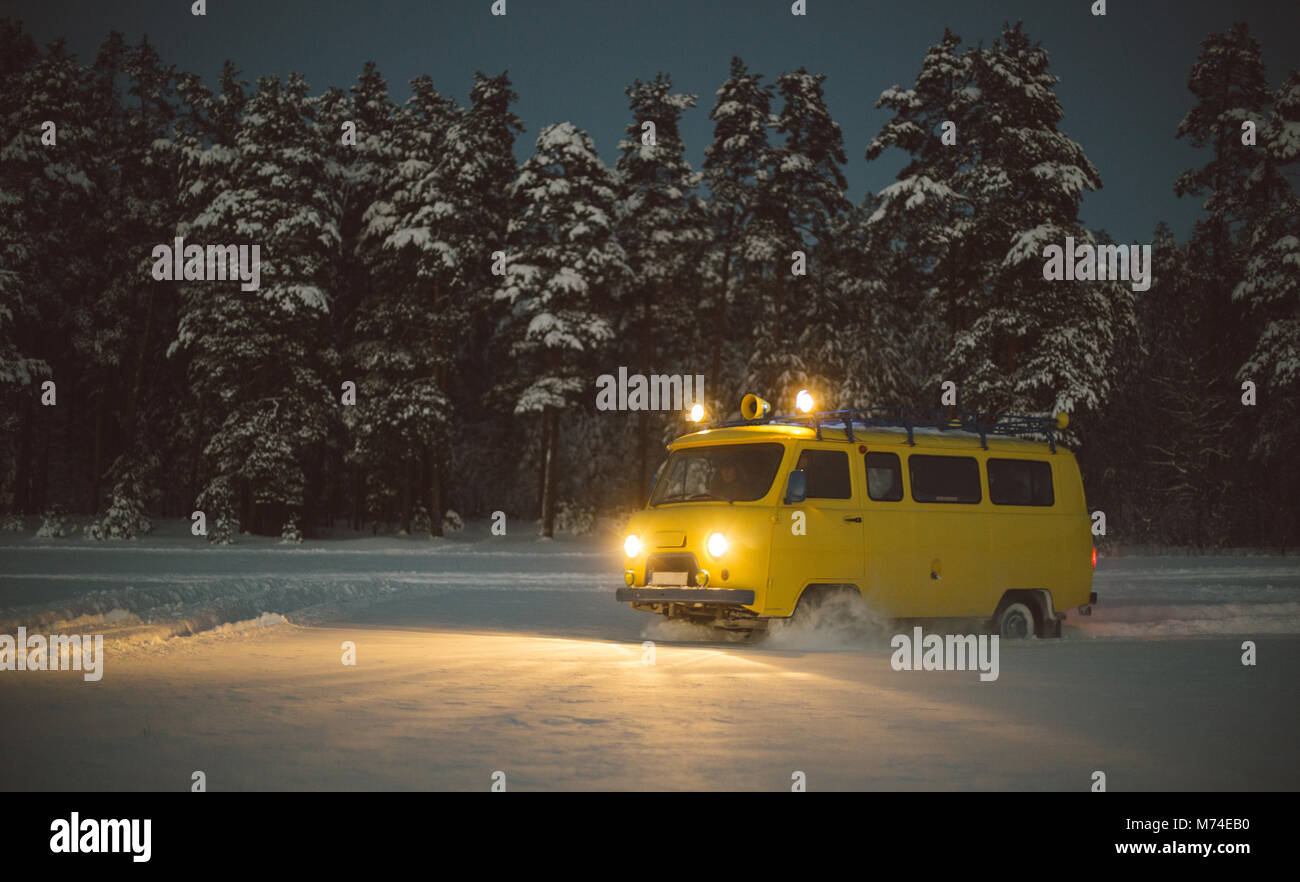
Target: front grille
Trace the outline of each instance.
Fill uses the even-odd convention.
[[[649,555],[647,561],[645,584],[650,585],[652,581],[652,573],[657,572],[687,572],[687,586],[694,586],[696,574],[699,568],[694,555],[690,553],[675,552],[677,553],[657,553]]]

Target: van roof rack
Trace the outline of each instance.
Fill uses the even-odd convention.
[[[849,443],[855,441],[854,428],[902,428],[906,430],[909,445],[915,446],[914,429],[936,429],[940,431],[960,431],[978,435],[983,449],[988,450],[987,439],[988,435],[1021,437],[1028,435],[1045,436],[1052,453],[1056,452],[1055,435],[1064,426],[1058,417],[984,413],[940,409],[930,410],[898,406],[875,406],[842,410],[767,416],[751,420],[736,420],[720,424],[718,428],[772,424],[804,425],[815,429],[817,440],[822,440],[822,427],[844,429]]]

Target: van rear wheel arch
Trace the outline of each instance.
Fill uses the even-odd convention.
[[[862,598],[861,590],[853,583],[811,583],[803,588],[796,603],[795,608],[791,616],[791,620],[801,619],[811,615],[813,611],[837,595],[852,594]]]
[[[1059,624],[1054,613],[1050,592],[1042,589],[1019,589],[1006,591],[1001,598],[989,623],[991,633],[1002,635],[1005,626],[1014,626],[1014,621],[1004,622],[1004,618],[1013,619],[1027,609],[1032,617],[1026,637],[1031,634],[1039,638],[1059,637]]]

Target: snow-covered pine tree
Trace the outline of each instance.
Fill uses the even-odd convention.
[[[884,224],[881,232],[929,265],[926,308],[939,312],[949,330],[944,354],[929,377],[936,394],[940,380],[956,381],[964,409],[1041,412],[1095,410],[1105,403],[1121,367],[1114,357],[1118,337],[1134,332],[1133,297],[1128,284],[1106,281],[1061,283],[1043,280],[1044,246],[1073,237],[1077,243],[1097,244],[1077,216],[1083,192],[1100,187],[1100,178],[1078,144],[1056,128],[1063,113],[1054,91],[1058,79],[1048,71],[1048,54],[1017,25],[1006,28],[991,47],[955,52],[960,39],[949,33],[927,55],[916,90],[887,89],[879,103],[896,113],[867,151],[871,159],[891,145],[908,150],[914,159],[885,191],[872,221]],[[941,143],[943,120],[957,122],[955,145]]]
[[[891,111],[893,116],[867,146],[866,159],[875,160],[894,147],[910,157],[897,179],[875,198],[861,235],[875,244],[873,266],[884,271],[885,285],[906,318],[898,345],[912,356],[910,378],[894,388],[914,395],[897,403],[929,403],[932,387],[958,329],[960,284],[970,285],[966,243],[975,215],[969,197],[955,189],[962,169],[972,162],[972,149],[959,150],[941,140],[946,122],[953,125],[961,144],[978,121],[980,93],[974,83],[974,54],[962,51],[962,38],[947,28],[939,42],[928,49],[914,85],[907,90],[896,84],[883,91],[875,106]],[[872,404],[895,403],[876,398]]]
[[[136,539],[151,532],[154,526],[148,515],[148,507],[158,495],[159,461],[142,449],[133,449],[118,457],[110,467],[106,476],[110,487],[109,504],[102,518],[91,521],[85,528],[86,536],[98,539]]]
[[[453,340],[442,339],[452,359],[441,380],[450,400],[447,444],[430,452],[429,498],[440,509],[453,505],[461,512],[485,514],[507,504],[517,485],[517,461],[501,455],[495,440],[508,434],[515,401],[494,396],[499,382],[515,370],[508,343],[497,331],[508,308],[494,297],[500,279],[493,275],[494,254],[505,250],[511,211],[509,189],[518,169],[512,148],[524,125],[511,109],[517,97],[505,72],[492,76],[475,73],[467,109],[452,123],[427,187],[438,194],[437,238],[442,244],[443,305],[455,307],[444,312],[442,327],[454,331]],[[440,530],[444,520],[430,518],[431,529]]]
[[[861,204],[850,209],[818,245],[815,298],[805,315],[798,347],[813,370],[812,386],[829,394],[828,406],[845,408],[903,403],[917,400],[920,392],[915,379],[924,369],[925,359],[917,352],[909,328],[925,314],[918,316],[908,277],[910,266],[904,256],[876,238],[878,227],[867,222],[878,206],[875,196],[869,193]]]
[[[894,291],[906,291],[913,310],[911,325],[918,328],[909,348],[921,358],[925,374],[914,378],[915,387],[929,386],[956,331],[955,284],[964,277],[964,244],[974,215],[968,197],[954,189],[959,172],[971,161],[970,150],[959,151],[941,141],[945,123],[952,123],[959,144],[978,117],[979,90],[974,84],[974,55],[961,51],[961,37],[946,28],[940,42],[928,50],[913,88],[905,89],[896,84],[882,93],[875,106],[890,110],[893,116],[867,146],[866,159],[877,160],[887,149],[896,148],[911,157],[894,183],[883,189],[867,219],[872,240],[891,249],[889,283]]]
[[[696,103],[697,96],[673,92],[670,76],[659,72],[652,81],[635,80],[626,90],[631,116],[616,167],[619,178],[618,233],[632,273],[622,295],[615,331],[621,339],[632,341],[639,356],[638,372],[644,376],[659,373],[697,374],[703,366],[695,363],[702,338],[697,306],[701,292],[699,271],[709,231],[706,205],[695,192],[702,176],[690,167],[680,131],[681,114]],[[641,409],[637,416],[637,465],[628,494],[633,503],[642,501],[648,485],[650,437],[662,435],[666,418]],[[645,144],[643,125],[654,124],[654,144]],[[680,425],[680,414],[669,414],[666,420]]]
[[[1153,539],[1183,546],[1221,547],[1231,543],[1235,523],[1245,512],[1232,464],[1238,434],[1233,430],[1237,401],[1222,391],[1232,376],[1206,357],[1200,318],[1210,309],[1215,293],[1205,285],[1193,243],[1178,245],[1164,225],[1157,230],[1153,286],[1140,300],[1145,358],[1137,363],[1131,375],[1139,390],[1137,411],[1112,415],[1102,429],[1118,435],[1133,434],[1134,425],[1155,424],[1162,430],[1145,439],[1137,457],[1141,474],[1135,477],[1117,473],[1115,483],[1099,482],[1099,493],[1120,502],[1121,519],[1131,518],[1134,525],[1149,523]],[[1122,450],[1106,465],[1122,467]],[[1150,506],[1132,504],[1134,498],[1149,500]],[[1134,486],[1124,484],[1125,477],[1138,479]]]
[[[982,254],[988,255],[982,313],[956,340],[947,364],[948,371],[966,377],[967,393],[990,409],[1039,412],[1099,411],[1107,401],[1124,366],[1115,356],[1120,342],[1136,332],[1133,289],[1129,281],[1055,282],[1043,279],[1044,246],[1072,237],[1077,243],[1104,244],[1081,225],[1079,213],[1083,192],[1101,187],[1100,177],[1079,144],[1056,128],[1064,114],[1053,90],[1059,78],[1049,72],[1049,54],[1017,25],[1006,30],[988,51],[980,53],[976,76],[985,109],[978,137],[985,146],[969,176],[980,213],[976,236]]]
[[[362,129],[352,94],[338,87],[328,87],[324,93],[311,99],[322,140],[321,151],[337,165],[338,174],[333,178],[338,189],[330,196],[339,206],[339,246],[336,264],[332,271],[334,284],[328,321],[329,337],[338,355],[335,374],[323,379],[339,398],[339,418],[329,421],[329,433],[322,443],[323,455],[308,466],[308,483],[329,496],[324,521],[333,527],[339,500],[358,487],[358,470],[346,461],[351,448],[351,435],[346,423],[351,408],[341,406],[343,381],[356,379],[356,371],[348,359],[352,329],[355,325],[357,309],[369,281],[358,247],[362,213],[369,204],[365,180],[373,176],[372,165],[363,154],[373,140],[366,141],[363,132],[374,133],[374,127]],[[374,66],[368,62],[353,89],[365,84]],[[373,77],[381,82],[383,99],[387,97],[386,85],[374,70]]]
[[[24,211],[27,189],[32,185],[30,176],[40,155],[40,128],[31,128],[33,120],[21,125],[25,95],[23,88],[27,75],[38,63],[40,54],[33,40],[12,20],[0,18],[0,115],[6,135],[0,145],[0,402],[0,512],[20,512],[26,510],[26,474],[19,473],[20,447],[26,446],[21,461],[30,461],[30,434],[33,402],[39,377],[48,376],[49,366],[35,354],[30,330],[34,327],[38,307],[24,277],[24,268],[30,268],[36,236],[26,220],[31,208]],[[20,475],[25,485],[19,489]]]
[[[840,127],[833,119],[826,104],[823,86],[825,75],[809,73],[804,67],[793,72],[780,75],[777,81],[778,91],[783,100],[783,107],[776,124],[776,131],[786,139],[774,152],[776,160],[772,175],[774,190],[786,198],[791,225],[806,243],[815,243],[825,238],[850,206],[845,194],[847,185],[842,168],[847,161]]]
[[[218,195],[235,188],[236,141],[248,96],[248,85],[231,61],[224,61],[215,94],[193,73],[181,73],[175,85],[182,104],[174,129],[172,148],[177,155],[177,185],[174,205],[180,222],[205,214]],[[224,479],[219,487],[212,485],[203,451],[220,424],[220,409],[210,395],[200,395],[190,375],[191,352],[172,338],[167,349],[170,376],[182,378],[185,394],[176,398],[170,418],[174,448],[186,474],[181,510],[196,506],[207,513],[210,542],[228,545],[239,531],[239,514],[233,506],[240,502],[230,479]],[[190,290],[188,298],[182,282],[154,282],[167,287],[177,315],[175,326],[179,328],[188,304],[203,310],[202,289]]]
[[[383,203],[401,157],[395,134],[397,108],[389,96],[387,84],[374,63],[367,60],[360,75],[347,91],[332,89],[321,97],[318,109],[322,133],[334,133],[329,149],[336,157],[341,169],[341,260],[338,290],[331,313],[332,333],[340,352],[340,371],[335,386],[341,399],[344,381],[358,384],[356,406],[346,405],[339,408],[345,433],[337,439],[344,461],[333,465],[335,486],[346,475],[350,483],[352,528],[359,530],[367,513],[372,512],[391,520],[391,505],[399,492],[400,461],[380,461],[379,469],[367,472],[368,461],[357,461],[358,425],[366,423],[362,415],[376,404],[374,397],[360,390],[366,385],[365,372],[355,359],[359,348],[365,344],[358,336],[376,291],[382,291],[389,280],[380,278],[385,263],[381,236],[369,235],[368,214],[374,205]]]
[[[1177,137],[1210,154],[1205,165],[1184,171],[1175,182],[1177,195],[1204,196],[1204,216],[1198,220],[1191,239],[1191,253],[1200,272],[1201,282],[1213,295],[1200,325],[1203,331],[1202,347],[1216,364],[1215,372],[1231,373],[1250,349],[1240,309],[1232,304],[1232,292],[1243,273],[1244,253],[1240,239],[1241,230],[1259,217],[1270,200],[1268,190],[1277,191],[1276,180],[1251,181],[1256,172],[1270,167],[1260,162],[1267,151],[1242,144],[1242,122],[1263,120],[1270,95],[1259,45],[1244,23],[1238,21],[1225,32],[1207,36],[1187,82],[1196,101],[1178,127]]]
[[[149,256],[139,251],[166,239],[178,220],[174,196],[177,184],[177,156],[172,143],[174,124],[178,113],[175,68],[164,64],[155,47],[144,37],[137,46],[127,52],[124,67],[127,77],[126,149],[122,169],[123,182],[128,186],[128,197],[135,203],[129,235],[129,246],[137,256],[134,265],[136,315],[141,328],[133,358],[131,383],[122,419],[126,444],[129,448],[139,436],[138,414],[145,406],[150,369],[157,369],[169,328],[175,325],[174,298],[159,296],[159,287],[152,278]]]
[[[1257,195],[1251,226],[1243,233],[1244,272],[1233,292],[1234,301],[1246,307],[1248,326],[1256,342],[1236,374],[1237,382],[1254,381],[1260,401],[1253,437],[1253,451],[1259,462],[1263,493],[1283,503],[1270,508],[1277,513],[1266,528],[1282,542],[1296,533],[1297,515],[1284,501],[1300,498],[1300,470],[1288,452],[1293,428],[1300,424],[1300,198],[1290,180],[1300,164],[1300,72],[1293,71],[1273,96],[1272,110],[1259,126],[1257,148],[1263,155],[1251,180]]]
[[[708,376],[712,413],[721,416],[737,407],[739,384],[729,380],[741,374],[752,346],[738,341],[752,341],[753,317],[751,290],[759,285],[753,278],[756,268],[775,258],[776,246],[763,238],[761,229],[752,223],[759,206],[760,184],[769,160],[769,130],[773,123],[771,116],[772,86],[762,83],[762,75],[751,73],[739,57],[732,57],[728,79],[719,87],[709,118],[714,121],[713,141],[705,150],[704,175],[709,192],[713,248],[709,257],[708,286],[711,290],[711,367]]]
[[[1300,198],[1286,175],[1300,166],[1300,72],[1293,71],[1274,95],[1272,110],[1261,124],[1257,147],[1263,155],[1253,180],[1262,203],[1244,237],[1245,270],[1233,293],[1233,298],[1247,307],[1259,331],[1254,348],[1238,372],[1238,380],[1253,380],[1268,391],[1269,409],[1287,408],[1293,416],[1300,405]],[[1283,427],[1296,424],[1274,411],[1264,425],[1258,438],[1264,450],[1276,454],[1289,439]],[[1259,182],[1271,179],[1273,187],[1261,193]]]
[[[392,120],[389,132],[379,136],[388,146],[373,148],[391,154],[395,161],[385,165],[388,177],[377,182],[376,197],[366,212],[361,245],[372,281],[358,311],[350,356],[356,365],[358,405],[347,412],[353,433],[352,459],[367,471],[371,510],[399,507],[402,533],[410,533],[422,468],[432,451],[445,444],[448,407],[440,376],[448,359],[446,311],[428,254],[439,253],[430,223],[439,195],[426,183],[441,155],[446,134],[459,113],[453,102],[440,96],[427,76],[412,80],[412,97]],[[431,533],[441,535],[441,516],[432,518]]]
[[[322,135],[333,135],[324,146],[339,165],[342,246],[337,291],[331,314],[335,337],[340,346],[343,376],[352,377],[353,367],[347,356],[358,308],[376,284],[371,269],[375,248],[382,246],[381,237],[368,235],[367,213],[387,196],[396,172],[396,167],[403,157],[395,136],[395,117],[399,110],[389,96],[387,83],[373,62],[368,61],[348,91],[332,88],[317,99],[316,106]]]
[[[335,133],[322,134],[314,125],[314,109],[303,77],[291,73],[287,80],[263,76],[247,104],[232,148],[216,144],[207,149],[220,151],[208,165],[198,156],[199,173],[209,172],[202,192],[211,198],[201,211],[179,224],[177,232],[191,243],[259,245],[260,251],[260,289],[244,292],[239,281],[186,282],[182,287],[183,304],[175,347],[190,350],[189,374],[192,389],[220,423],[204,449],[211,462],[209,484],[225,478],[239,495],[242,528],[275,536],[296,514],[308,518],[306,464],[327,436],[334,412],[333,397],[321,378],[335,369],[327,322],[339,243],[336,163],[326,157],[323,146]]]
[[[1169,444],[1170,432],[1133,431],[1135,426],[1166,425],[1177,406],[1168,395],[1178,388],[1168,383],[1176,367],[1170,357],[1178,347],[1166,345],[1187,327],[1179,321],[1189,308],[1186,273],[1183,268],[1184,254],[1166,223],[1160,223],[1152,235],[1152,288],[1136,298],[1137,334],[1123,337],[1116,355],[1126,367],[1103,411],[1076,427],[1080,445],[1078,460],[1088,492],[1088,507],[1108,513],[1108,535],[1096,541],[1102,550],[1107,542],[1128,545],[1159,542],[1168,515],[1179,516],[1170,502],[1170,488],[1176,483],[1164,469],[1155,446]],[[1097,233],[1100,240],[1109,240],[1104,232]]]
[[[456,115],[437,153],[433,168],[417,185],[428,208],[422,219],[430,231],[430,241],[420,252],[421,273],[430,287],[433,325],[430,340],[436,361],[435,376],[439,388],[450,400],[442,415],[444,424],[428,451],[427,499],[436,515],[429,526],[434,535],[442,535],[450,502],[463,508],[465,500],[448,500],[445,486],[449,474],[460,473],[465,464],[451,458],[466,446],[455,442],[483,423],[481,403],[502,364],[510,364],[501,351],[482,342],[490,339],[503,311],[495,299],[498,279],[492,275],[493,252],[504,250],[510,218],[509,188],[517,169],[512,146],[523,125],[510,109],[516,98],[505,73],[489,77],[480,72],[475,75],[468,107]]]
[[[434,246],[423,252],[428,274],[439,274],[450,298],[465,312],[473,327],[487,332],[466,344],[464,334],[455,335],[461,344],[457,354],[471,371],[485,366],[481,355],[487,348],[476,343],[488,336],[501,312],[495,294],[498,284],[491,271],[491,253],[503,247],[511,216],[510,185],[518,171],[512,148],[523,124],[510,108],[517,99],[507,74],[488,76],[480,72],[475,74],[468,107],[455,115],[437,153],[433,168],[420,180],[417,192],[427,194],[428,226],[434,236]]]
[[[826,275],[821,272],[821,260],[830,252],[829,236],[851,206],[845,195],[846,181],[841,167],[846,163],[842,134],[827,108],[822,85],[825,77],[800,69],[777,77],[777,88],[784,104],[774,126],[785,142],[770,148],[763,177],[759,181],[759,202],[754,221],[762,246],[751,253],[754,260],[770,264],[755,273],[765,280],[760,297],[758,344],[748,360],[746,388],[764,389],[783,404],[779,409],[793,411],[794,395],[800,388],[812,386],[823,403],[838,399],[838,390],[826,388],[828,367],[811,362],[809,348],[855,344],[837,335],[831,340],[817,339],[835,309],[838,295],[828,289]],[[794,251],[804,252],[807,276],[792,275]]]
[[[104,274],[81,333],[72,340],[88,372],[84,386],[92,405],[89,510],[99,511],[101,479],[107,479],[113,491],[112,512],[143,511],[158,494],[146,479],[125,480],[122,475],[155,475],[148,466],[167,445],[172,406],[183,394],[183,383],[161,369],[171,328],[176,324],[175,297],[152,278],[153,246],[171,240],[178,217],[175,202],[178,154],[170,140],[176,114],[174,69],[165,65],[147,38],[130,48],[114,33],[101,49],[95,65],[102,129],[101,145],[108,153],[108,170],[104,185],[108,200],[117,208],[103,217],[101,266]],[[129,515],[119,525],[107,524],[108,535],[137,532]],[[147,495],[130,501],[122,495],[137,490]]]
[[[615,292],[628,273],[626,257],[614,231],[617,198],[615,177],[602,163],[589,136],[567,122],[544,127],[536,140],[536,153],[522,165],[510,191],[517,205],[509,227],[506,274],[497,295],[512,307],[508,331],[518,363],[516,414],[541,414],[544,444],[541,514],[541,536],[554,536],[559,416],[591,387],[602,350],[612,336],[611,317]]]
[[[1271,210],[1290,189],[1265,144],[1243,144],[1243,123],[1249,121],[1266,127],[1271,96],[1259,45],[1244,23],[1236,22],[1225,32],[1208,35],[1188,78],[1188,87],[1196,100],[1178,127],[1177,135],[1208,156],[1203,165],[1183,171],[1174,185],[1177,195],[1203,197],[1203,213],[1195,225],[1188,244],[1189,266],[1197,289],[1206,293],[1200,314],[1188,317],[1196,331],[1190,342],[1189,383],[1208,392],[1200,403],[1204,422],[1226,402],[1231,435],[1245,439],[1262,439],[1261,423],[1270,415],[1266,409],[1239,406],[1237,372],[1250,359],[1255,341],[1247,317],[1246,298],[1234,303],[1234,292],[1247,274],[1247,253],[1255,234],[1270,225]],[[1260,523],[1260,535],[1266,510],[1261,504],[1261,489],[1252,485],[1260,470],[1256,468],[1213,477],[1217,483],[1229,486],[1223,498],[1245,503],[1234,507],[1234,518],[1219,531],[1220,544],[1232,532],[1234,523]],[[1253,445],[1246,444],[1238,456],[1249,457]]]
[[[7,69],[4,130],[0,153],[0,249],[4,309],[12,323],[3,333],[14,343],[9,377],[17,382],[30,377],[34,385],[11,385],[12,411],[17,414],[13,490],[14,508],[33,514],[58,506],[68,511],[83,508],[87,477],[83,469],[51,468],[51,462],[74,462],[83,445],[88,395],[75,395],[88,375],[79,358],[90,338],[83,331],[92,326],[96,293],[103,283],[110,155],[103,145],[111,137],[103,113],[106,100],[96,74],[78,62],[61,39],[33,56],[17,28],[6,31],[5,43],[19,54]],[[38,406],[40,381],[55,381],[60,408]]]

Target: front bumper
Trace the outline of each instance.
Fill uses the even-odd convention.
[[[705,603],[713,605],[738,606],[753,605],[756,596],[753,590],[668,587],[661,588],[651,587],[621,587],[616,590],[616,602],[681,603]]]

